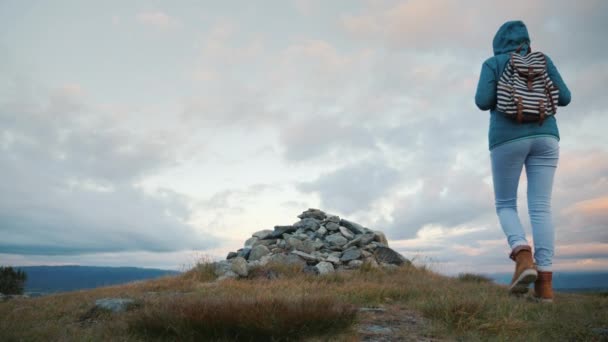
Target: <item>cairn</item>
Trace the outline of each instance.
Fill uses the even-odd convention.
[[[368,263],[372,267],[394,268],[410,264],[410,261],[397,252],[388,247],[388,242],[385,236],[381,231],[373,230],[335,215],[329,215],[318,209],[310,208],[297,216],[299,221],[291,225],[276,225],[273,230],[268,229],[255,232],[250,238],[246,240],[243,247],[234,252],[229,252],[226,259],[214,263],[215,273],[220,279],[246,277],[251,268],[271,262],[300,266],[303,272],[322,275],[335,272],[360,268],[364,263]]]

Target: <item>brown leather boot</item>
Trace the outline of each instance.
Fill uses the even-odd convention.
[[[534,287],[534,296],[538,301],[548,303],[553,303],[552,276],[552,272],[538,271],[538,276],[535,282]]]
[[[524,294],[528,292],[528,286],[537,279],[537,273],[532,257],[531,247],[526,245],[521,245],[513,249],[509,257],[516,262],[515,270],[509,289],[509,294]]]

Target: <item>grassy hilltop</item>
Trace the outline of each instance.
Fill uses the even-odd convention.
[[[505,286],[493,284],[483,277],[467,275],[456,278],[445,277],[424,268],[407,266],[392,269],[374,268],[364,265],[361,269],[321,276],[303,274],[288,266],[271,264],[254,269],[246,279],[228,279],[217,283],[210,262],[201,262],[193,269],[180,275],[122,285],[59,294],[36,298],[17,298],[0,303],[0,341],[146,341],[150,340],[201,341],[270,341],[293,340],[315,341],[502,340],[559,341],[599,341],[608,339],[603,329],[608,328],[608,297],[604,294],[568,294],[556,293],[554,305],[538,304],[523,298],[509,298]],[[136,305],[127,312],[113,313],[94,308],[95,300],[106,297],[126,297],[135,299]]]

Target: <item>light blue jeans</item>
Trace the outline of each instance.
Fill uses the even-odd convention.
[[[552,271],[552,260],[554,253],[554,228],[551,216],[551,198],[554,176],[559,157],[559,143],[557,138],[546,136],[539,136],[508,142],[491,150],[491,159],[496,211],[502,228],[507,238],[509,246],[512,249],[520,245],[529,245],[517,211],[517,191],[521,172],[524,165],[526,172],[528,184],[527,192],[528,206],[534,244],[534,257],[538,271]]]

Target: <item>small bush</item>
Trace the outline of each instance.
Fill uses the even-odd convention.
[[[308,295],[294,298],[285,297],[239,298],[194,298],[175,300],[154,304],[133,316],[128,323],[130,330],[147,338],[173,339],[182,341],[227,339],[236,341],[267,340],[275,341],[300,339],[305,336],[317,336],[339,332],[355,323],[357,310],[353,305],[340,303],[331,297]]]
[[[457,278],[458,280],[466,282],[483,283],[489,283],[494,281],[490,278],[486,276],[477,274],[469,273],[460,273]]]
[[[11,267],[0,267],[0,293],[13,295],[14,294],[23,294],[25,283],[27,276],[25,272],[19,269],[16,270]]]

